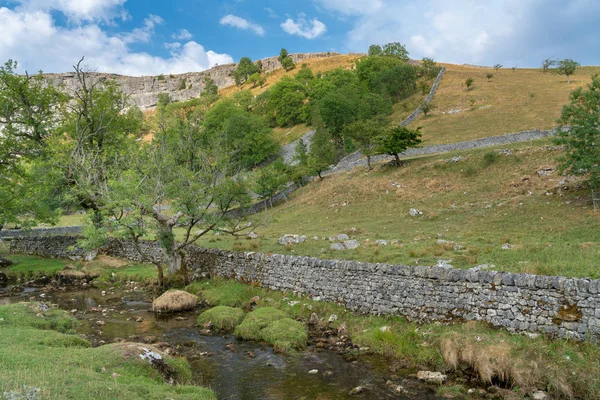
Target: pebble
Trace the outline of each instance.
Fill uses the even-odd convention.
[[[310,370],[309,369],[308,374],[318,374],[319,371],[316,369],[312,369],[314,370]]]

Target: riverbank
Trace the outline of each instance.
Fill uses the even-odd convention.
[[[309,347],[335,352],[350,358],[362,359],[370,354],[385,356],[388,360],[390,376],[402,371],[413,374],[420,370],[438,372],[448,376],[446,384],[437,389],[441,396],[457,398],[511,398],[523,398],[539,391],[550,392],[555,398],[598,398],[600,394],[600,349],[594,344],[551,339],[538,335],[516,335],[490,328],[482,323],[428,324],[419,325],[398,317],[382,317],[352,313],[338,305],[303,297],[221,279],[213,279],[192,284],[185,289],[198,295],[206,305],[235,307],[248,312],[256,308],[272,307],[283,312],[285,316],[302,323],[310,329]],[[106,267],[105,274],[114,279],[110,284],[117,288],[127,281],[115,279],[119,271],[118,267]],[[142,265],[138,267],[150,273],[154,267]],[[123,287],[128,292],[134,291],[134,286],[130,283]],[[490,390],[473,389],[473,386],[483,387]],[[31,265],[35,265],[35,257],[30,257]]]

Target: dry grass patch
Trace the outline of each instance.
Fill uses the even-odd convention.
[[[307,59],[297,64],[296,68],[290,71],[286,71],[283,69],[279,69],[266,74],[266,83],[262,88],[258,87],[252,88],[250,84],[243,85],[239,89],[236,84],[220,90],[220,95],[224,97],[230,97],[239,91],[250,89],[255,96],[267,90],[285,76],[293,76],[297,74],[303,64],[306,64],[315,74],[332,70],[338,68],[349,69],[353,66],[355,61],[362,56],[349,54],[347,55],[341,55],[322,58]]]
[[[158,313],[167,312],[165,313],[192,310],[197,307],[198,297],[185,291],[177,290],[169,290],[153,301],[153,304],[152,308],[154,312],[160,312]]]
[[[542,73],[540,69],[518,69],[514,72],[510,69],[501,69],[494,73],[494,78],[488,83],[486,76],[491,69],[445,64],[447,70],[432,103],[436,108],[427,117],[421,116],[410,126],[421,126],[425,144],[450,143],[532,129],[549,129],[555,126],[563,105],[567,104],[570,92],[589,83],[593,74],[600,73],[600,67],[581,67],[568,85],[564,77],[553,73]],[[464,81],[471,76],[475,81],[473,90],[465,91]],[[446,114],[454,110],[464,110],[454,114]]]

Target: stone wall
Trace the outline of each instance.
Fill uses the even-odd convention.
[[[202,72],[192,72],[181,74],[166,74],[155,76],[145,76],[135,77],[112,74],[98,73],[94,75],[102,78],[113,79],[118,83],[124,93],[130,96],[131,101],[142,109],[151,109],[156,106],[159,94],[168,93],[173,101],[183,101],[199,97],[205,88],[204,79],[209,75],[220,89],[230,86],[235,83],[232,75],[238,64],[228,64],[214,67]],[[44,74],[45,79],[55,85],[64,87],[68,91],[74,91],[78,86],[77,77],[74,73]],[[317,53],[293,54],[289,56],[296,62],[301,63],[306,59],[323,58],[338,55],[338,53],[322,52]],[[275,56],[261,60],[265,74],[281,68],[281,64]]]
[[[82,230],[82,226],[69,226],[67,227],[55,227],[47,228],[25,229],[4,230],[0,230],[0,238],[11,238],[25,236],[37,236],[60,235],[77,235],[81,234]]]
[[[441,67],[441,68],[436,78],[428,95],[424,101],[424,104],[429,104],[432,100],[437,90],[446,71],[446,67]],[[400,126],[407,126],[411,123],[424,112],[420,106],[404,120],[400,124]]]
[[[227,251],[189,247],[183,260],[195,280],[205,276],[223,276],[245,282],[253,282],[274,290],[290,290],[310,295],[314,298],[343,304],[350,309],[366,313],[403,315],[412,320],[422,322],[464,320],[480,320],[511,331],[540,332],[554,336],[596,341],[600,335],[600,280],[593,280],[476,270],[462,270],[442,267],[393,265],[319,259],[310,257],[253,253],[238,253]],[[81,250],[74,248],[76,237],[29,237],[15,238],[11,243],[11,251],[52,257],[81,256]],[[131,244],[114,240],[101,251],[107,255],[140,260]],[[150,244],[144,245],[156,254],[161,254],[160,249]]]

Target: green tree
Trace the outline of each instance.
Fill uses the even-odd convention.
[[[278,57],[278,61],[283,64],[283,60],[287,58],[288,58],[289,54],[287,50],[284,48],[282,48]]]
[[[430,112],[435,108],[436,108],[431,102],[427,103],[428,102],[424,102],[420,107],[424,115],[427,116],[429,112]]]
[[[242,208],[249,204],[250,197],[243,177],[235,178],[230,175],[229,156],[218,146],[196,146],[202,131],[178,130],[157,132],[154,140],[138,149],[132,148],[128,160],[128,169],[110,179],[107,186],[106,204],[103,210],[105,216],[103,225],[91,225],[84,230],[86,239],[80,243],[87,247],[96,248],[112,236],[131,241],[144,262],[153,263],[157,268],[160,285],[165,286],[165,275],[172,276],[179,273],[188,278],[183,262],[184,250],[207,233],[215,230],[236,234],[248,228],[247,224],[242,224],[244,218],[234,216],[228,212],[235,208]],[[163,258],[151,252],[142,242],[142,238],[160,246],[163,251]],[[175,241],[175,228],[181,229],[182,233]],[[193,163],[188,162],[190,151],[194,152]]]
[[[272,209],[273,207],[272,198],[286,186],[289,180],[287,173],[284,166],[280,161],[258,170],[254,173],[253,186],[253,191],[262,198],[266,200],[265,205],[269,204]]]
[[[307,87],[308,87],[315,78],[313,73],[312,70],[305,65],[302,66],[302,67],[294,77],[295,80],[301,83]]]
[[[257,72],[253,74],[248,78],[247,82],[252,85],[253,88],[257,86],[261,76],[259,72]]]
[[[393,57],[403,61],[409,61],[409,54],[405,46],[400,43],[396,42],[392,42],[387,44],[382,47],[382,56]]]
[[[259,71],[258,66],[254,63],[252,61],[249,57],[242,57],[236,69],[233,74],[234,79],[237,86],[241,86],[247,81],[250,76]]]
[[[387,124],[387,119],[379,117],[371,119],[357,121],[349,125],[345,128],[346,132],[346,135],[356,142],[363,155],[367,156],[367,166],[370,171],[371,169],[371,157],[377,153],[376,149],[377,139],[381,134]]]
[[[287,57],[283,60],[282,64],[283,68],[287,71],[289,71],[295,68],[295,63],[292,59],[291,57]]]
[[[308,89],[301,81],[287,77],[283,77],[276,85],[271,88],[268,99],[267,106],[267,117],[275,122],[275,126],[289,126],[301,123],[306,122],[308,118],[308,106],[305,104],[308,97]]]
[[[399,155],[409,148],[416,147],[422,142],[421,139],[420,127],[416,129],[412,129],[402,126],[397,126],[383,133],[376,139],[377,143],[376,154],[387,154],[395,157],[397,165],[401,165],[401,161]]]
[[[310,174],[316,174],[322,179],[322,173],[328,169],[333,164],[334,164],[337,158],[337,152],[336,147],[329,132],[326,129],[318,128],[312,139],[308,159],[308,169]]]
[[[373,85],[377,87],[379,92],[387,94],[391,98],[394,103],[398,102],[410,96],[416,89],[416,79],[417,81],[416,71],[414,67],[408,64],[401,64],[385,70],[378,73],[374,78]]]
[[[217,95],[218,93],[218,87],[214,81],[210,76],[211,75],[206,75],[204,78],[204,89],[202,94],[213,95]]]
[[[587,176],[590,186],[594,188],[600,187],[600,77],[595,75],[586,90],[580,87],[570,94],[570,105],[564,106],[559,122],[570,127],[568,132],[560,132],[557,142],[566,146],[565,156],[561,158],[561,169],[573,174]]]
[[[424,57],[421,62],[420,71],[421,69],[421,76],[429,78],[433,78],[437,76],[441,68],[437,65],[435,61],[431,58]]]
[[[341,91],[332,91],[325,95],[317,104],[320,120],[325,128],[329,131],[339,152],[343,149],[343,131],[345,126],[355,121],[358,107],[355,99],[346,95]]]
[[[570,82],[570,77],[575,74],[575,73],[577,69],[580,65],[579,63],[571,59],[566,59],[559,61],[556,70],[557,73],[561,75],[565,75],[567,78],[569,84]]]
[[[306,143],[301,138],[297,143],[295,147],[295,153],[293,159],[298,165],[307,165],[308,161],[308,149]]]
[[[368,56],[372,57],[373,56],[380,56],[383,54],[383,50],[381,46],[373,44],[373,45],[370,46],[368,50]]]
[[[501,64],[496,64],[492,67],[497,71],[499,71],[499,69],[500,69],[504,66]]]

